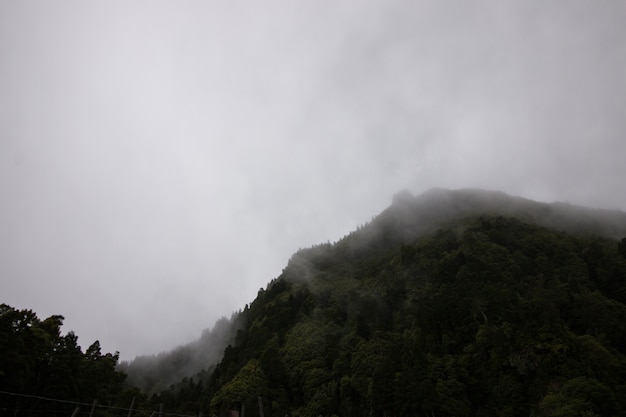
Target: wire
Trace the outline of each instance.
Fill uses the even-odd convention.
[[[43,400],[46,401],[50,401],[59,403],[63,403],[81,406],[91,407],[95,405],[95,407],[100,408],[123,411],[131,411],[134,413],[148,413],[149,416],[152,413],[158,413],[150,410],[135,409],[111,406],[102,405],[97,403],[87,403],[75,401],[57,399],[39,396],[35,395],[21,394],[4,391],[0,390],[0,394],[4,394],[10,396]],[[162,416],[185,417],[195,417],[195,416],[162,412],[161,413]],[[34,410],[30,410],[30,412],[38,412],[40,411]],[[50,413],[50,410],[45,411]]]

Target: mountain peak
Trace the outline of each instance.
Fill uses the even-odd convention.
[[[619,238],[626,235],[626,213],[616,210],[602,210],[562,203],[547,203],[510,195],[500,191],[480,189],[458,189],[432,188],[416,196],[405,190],[394,195],[391,206],[381,213],[374,221],[380,226],[390,227],[400,234],[411,238],[429,231],[433,231],[447,223],[476,216],[497,216],[512,217],[556,230],[573,233],[596,234],[606,237]]]

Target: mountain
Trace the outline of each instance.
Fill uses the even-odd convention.
[[[187,378],[151,398],[152,402],[180,412],[226,415],[237,409],[247,416],[269,415],[380,416],[626,416],[626,214],[620,211],[597,210],[560,203],[546,204],[491,191],[434,189],[416,197],[405,191],[396,195],[391,206],[367,224],[333,244],[322,244],[296,252],[278,278],[274,279],[237,315],[239,330],[211,371]]]

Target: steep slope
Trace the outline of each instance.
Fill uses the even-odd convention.
[[[626,218],[623,212],[600,211],[559,204],[544,204],[492,192],[468,190],[456,191],[434,190],[417,197],[404,193],[395,197],[393,205],[367,225],[334,244],[321,245],[297,252],[277,280],[272,281],[241,314],[242,326],[206,385],[199,387],[190,381],[154,398],[172,408],[181,407],[183,397],[188,411],[219,414],[245,406],[245,416],[258,415],[259,396],[266,415],[327,415],[356,416],[370,415],[507,416],[548,415],[626,415],[626,242],[615,239],[626,235]]]

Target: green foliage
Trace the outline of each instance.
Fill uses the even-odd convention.
[[[364,416],[419,415],[463,416],[590,415],[625,415],[620,399],[626,385],[626,307],[622,296],[626,293],[626,261],[614,240],[562,233],[502,217],[482,217],[462,220],[411,242],[383,232],[384,245],[368,230],[367,241],[361,241],[358,232],[333,245],[323,245],[297,253],[278,279],[272,282],[243,313],[247,320],[234,345],[228,348],[205,393],[213,398],[211,412],[219,413],[223,401],[252,401],[263,390],[267,414]],[[253,392],[241,387],[239,374],[258,361],[265,385]],[[247,399],[234,396],[234,387],[251,397]]]
[[[267,381],[259,360],[253,359],[246,363],[234,378],[220,388],[212,398],[211,405],[214,409],[224,409],[239,408],[260,396],[266,395],[268,390]]]
[[[614,392],[606,386],[594,379],[585,377],[577,377],[568,380],[556,387],[550,390],[541,403],[540,406],[545,415],[556,417],[597,416],[611,416],[623,414],[615,398]]]
[[[0,396],[0,409],[13,410],[28,409],[32,412],[48,410],[48,415],[58,415],[48,409],[49,405],[36,397],[52,398],[59,400],[91,403],[96,398],[101,405],[118,405],[118,401],[123,398],[125,375],[117,371],[118,354],[102,354],[98,340],[83,353],[77,342],[78,338],[72,331],[62,336],[60,330],[64,317],[56,315],[41,321],[32,310],[17,310],[3,303],[0,307],[0,390],[13,394]],[[61,403],[58,407],[59,416],[71,414],[73,405]]]

